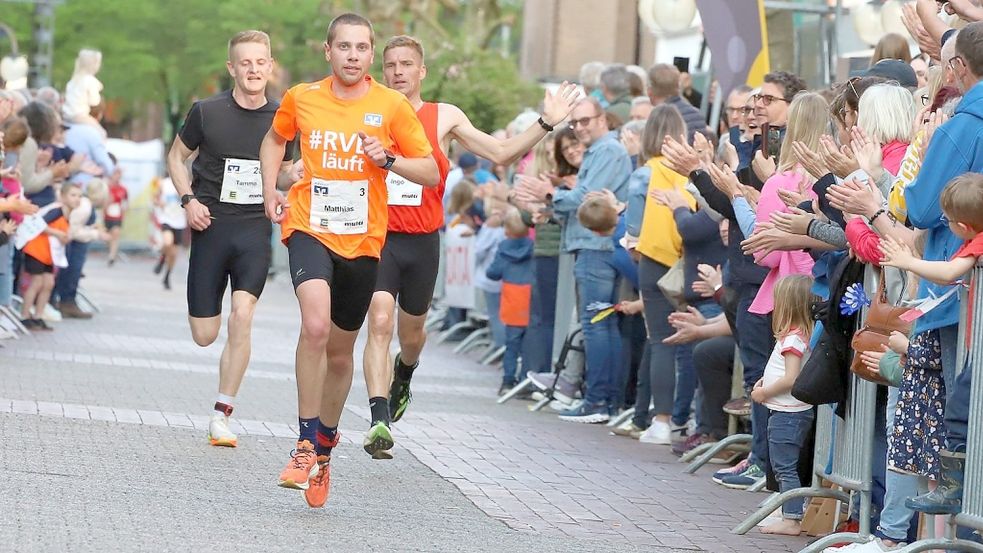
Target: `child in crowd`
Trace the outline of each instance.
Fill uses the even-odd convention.
[[[81,188],[75,183],[64,183],[61,188],[60,201],[47,206],[35,216],[43,219],[47,226],[27,242],[23,248],[24,258],[24,270],[32,277],[23,297],[21,315],[23,326],[33,330],[52,330],[41,318],[55,285],[54,266],[67,267],[67,260],[65,256],[65,246],[69,241],[69,225],[68,218],[71,211],[79,206],[82,196]]]
[[[914,272],[919,276],[939,284],[951,284],[970,271],[976,263],[977,258],[983,254],[983,175],[976,173],[967,173],[952,180],[943,191],[940,200],[940,205],[949,225],[951,231],[966,242],[949,261],[926,261],[915,257],[907,246],[896,240],[889,238],[881,241],[881,249],[884,257],[880,264]]]
[[[776,344],[765,368],[763,377],[755,384],[751,394],[752,400],[769,408],[768,431],[769,459],[782,493],[802,486],[797,467],[801,451],[814,419],[813,407],[794,398],[790,392],[808,353],[808,346],[813,327],[810,305],[815,299],[811,291],[812,279],[804,275],[785,276],[777,282],[774,291],[773,328]],[[804,501],[801,497],[786,500],[782,508],[782,521],[763,527],[762,532],[767,534],[800,535]]]
[[[108,262],[111,267],[118,258],[119,243],[121,228],[125,214],[128,209],[128,193],[126,188],[121,182],[122,172],[114,155],[110,153],[109,156],[115,168],[109,180],[109,196],[104,211],[104,221],[106,230],[110,237],[108,244],[109,253]]]
[[[486,271],[487,278],[496,281],[502,281],[499,314],[500,322],[505,325],[506,341],[506,348],[503,360],[504,375],[498,395],[502,395],[524,378],[524,374],[518,374],[518,362],[529,320],[530,307],[533,278],[533,242],[529,237],[529,230],[522,219],[521,213],[514,207],[506,212],[503,225],[506,239],[499,244],[493,261]]]

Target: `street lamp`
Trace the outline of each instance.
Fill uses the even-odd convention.
[[[660,30],[666,32],[679,32],[690,28],[696,15],[697,9],[695,0],[639,0],[638,11],[640,19],[652,30]]]

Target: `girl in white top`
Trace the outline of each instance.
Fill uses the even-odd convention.
[[[755,384],[751,396],[754,401],[766,405],[771,412],[768,424],[769,461],[782,492],[801,487],[798,471],[798,462],[805,439],[811,431],[814,418],[813,407],[792,397],[790,391],[809,352],[808,346],[813,327],[810,304],[817,299],[811,292],[812,278],[802,275],[792,275],[780,279],[774,289],[773,329],[776,339],[776,345],[766,366],[763,377]],[[804,499],[788,499],[782,506],[782,521],[763,527],[762,533],[792,535],[800,535]]]
[[[75,123],[100,126],[98,121],[90,115],[91,108],[100,104],[103,85],[95,76],[101,68],[102,54],[99,50],[81,49],[76,60],[73,76],[66,86],[64,102],[62,108],[65,120]]]

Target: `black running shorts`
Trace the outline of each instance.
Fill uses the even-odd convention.
[[[36,275],[49,274],[54,272],[54,266],[50,264],[47,264],[29,255],[25,254],[23,260],[23,266],[26,273],[30,275]]]
[[[414,234],[389,232],[381,256],[375,290],[388,292],[397,300],[401,309],[410,315],[419,316],[426,314],[430,307],[438,272],[440,242],[439,235],[437,231],[425,234]]]
[[[161,233],[166,231],[171,233],[173,237],[173,241],[174,245],[179,246],[184,246],[184,239],[185,229],[175,229],[166,224],[161,224]]]
[[[309,280],[319,279],[327,282],[330,288],[331,322],[344,331],[356,331],[360,329],[366,316],[375,287],[378,259],[366,256],[348,259],[336,254],[312,236],[295,230],[288,240],[289,265],[294,288]]]
[[[241,219],[214,219],[204,231],[192,231],[191,248],[188,275],[187,297],[190,316],[205,318],[220,315],[226,287],[231,279],[232,291],[245,291],[257,298],[263,293],[271,261],[271,247],[272,225],[265,217]]]

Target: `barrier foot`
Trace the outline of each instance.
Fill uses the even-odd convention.
[[[486,327],[477,329],[472,332],[453,349],[454,354],[460,354],[466,351],[476,341],[489,334],[491,330]]]
[[[870,533],[865,536],[857,533],[842,532],[828,535],[813,542],[798,552],[801,553],[820,553],[826,548],[832,545],[845,542],[856,543],[865,543],[871,539]]]
[[[470,321],[467,320],[457,323],[446,330],[438,337],[436,343],[440,344],[448,340],[452,336],[460,330],[473,329],[475,325]]]
[[[752,492],[758,492],[765,488],[767,483],[766,479],[762,479],[747,488],[747,491]]]
[[[529,411],[534,412],[542,410],[545,407],[552,401],[551,397],[547,394],[544,398],[536,402],[528,407]]]
[[[527,377],[527,378],[520,382],[512,388],[505,394],[498,399],[496,403],[498,404],[502,404],[513,398],[521,392],[533,386],[531,379]]]
[[[917,541],[899,550],[899,553],[916,553],[934,550],[955,551],[965,551],[970,552],[983,553],[983,545],[972,541],[961,539],[953,539],[937,538]]]
[[[0,306],[0,317],[3,317],[10,321],[11,324],[17,332],[14,333],[16,340],[20,338],[19,334],[30,335],[31,331],[24,326],[19,317],[11,308],[4,306]]]
[[[481,363],[487,366],[493,365],[501,360],[504,355],[505,351],[505,346],[501,346],[500,348],[494,349],[481,360]]]
[[[634,416],[635,410],[634,408],[630,408],[625,410],[616,417],[609,421],[606,426],[611,427],[616,427],[620,425],[626,421]]]
[[[849,494],[842,491],[825,488],[799,488],[775,495],[764,502],[760,508],[753,513],[739,525],[730,531],[732,533],[741,535],[745,534],[790,499],[817,497],[837,499],[842,502],[849,502]]]
[[[89,307],[85,310],[92,313],[101,313],[101,308],[93,300],[89,298],[85,292],[81,289],[78,289],[76,293],[77,295],[77,299],[82,299],[82,305]]]
[[[698,446],[684,453],[680,458],[680,462],[687,463],[708,450],[716,446],[718,442],[713,443],[705,443]]]
[[[719,452],[737,445],[748,447],[751,440],[751,435],[745,434],[736,434],[723,439],[711,445],[708,449],[703,451],[698,458],[690,463],[685,470],[686,473],[693,474],[712,459]]]

